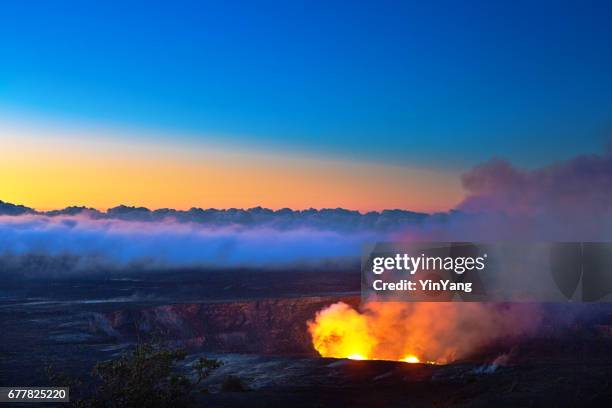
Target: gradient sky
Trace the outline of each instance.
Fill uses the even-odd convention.
[[[196,2],[64,1],[3,1],[0,11],[0,142],[2,146],[0,198],[46,209],[75,204],[104,208],[122,203],[158,207],[333,207],[340,206],[364,210],[396,207],[428,211],[450,209],[461,197],[458,175],[466,169],[493,156],[502,156],[522,166],[533,167],[578,154],[600,151],[609,138],[612,109],[612,3],[608,1],[457,1],[417,2],[356,1]]]

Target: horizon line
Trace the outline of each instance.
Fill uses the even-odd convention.
[[[149,212],[157,212],[165,210],[180,212],[188,212],[192,210],[198,210],[207,211],[211,210],[218,211],[226,211],[235,210],[240,211],[261,210],[265,210],[277,213],[285,210],[289,210],[293,212],[318,211],[327,211],[340,210],[365,215],[375,213],[380,214],[384,212],[399,211],[422,215],[429,215],[456,211],[456,209],[451,208],[445,211],[425,212],[412,210],[404,208],[388,208],[377,210],[364,211],[342,207],[318,207],[298,208],[284,207],[272,208],[259,205],[252,207],[202,207],[194,206],[185,209],[168,207],[151,208],[144,206],[123,204],[121,203],[115,206],[106,208],[105,209],[86,206],[87,205],[69,205],[62,208],[46,209],[30,207],[26,204],[16,204],[0,199],[0,207],[5,206],[12,208],[25,210],[20,215],[29,212],[42,215],[51,215],[48,213],[60,212],[72,209],[77,209],[87,211],[93,211],[106,214],[113,210],[121,208],[136,210],[145,210]]]

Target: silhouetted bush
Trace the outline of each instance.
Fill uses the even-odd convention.
[[[106,408],[140,407],[147,408],[175,407],[180,408],[192,405],[195,392],[202,391],[200,384],[215,369],[222,364],[217,360],[201,358],[192,366],[195,371],[196,380],[192,381],[184,374],[176,372],[175,364],[185,359],[186,353],[181,349],[168,349],[147,343],[137,345],[135,349],[123,355],[117,359],[96,364],[92,373],[95,384],[91,392],[87,396],[79,398],[79,393],[83,392],[81,383],[62,373],[54,373],[52,369],[48,370],[51,383],[56,386],[70,386],[72,405],[77,407]]]

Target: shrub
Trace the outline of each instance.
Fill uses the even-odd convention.
[[[194,395],[202,381],[209,376],[212,371],[220,366],[221,362],[212,359],[200,358],[193,366],[196,376],[196,381],[192,382],[185,374],[177,373],[175,364],[185,359],[186,353],[181,349],[169,349],[146,343],[137,345],[135,349],[123,355],[117,359],[96,364],[92,373],[95,383],[93,391],[90,396],[80,399],[74,399],[72,405],[77,407],[106,408],[140,407],[145,408],[178,407],[187,407],[192,404]],[[56,374],[49,368],[49,376],[53,385],[75,387],[78,383],[62,373]],[[71,388],[71,395],[78,395],[78,391]]]

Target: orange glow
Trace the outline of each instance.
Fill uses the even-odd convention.
[[[420,362],[419,358],[413,355],[409,355],[400,360],[409,363],[418,363]]]
[[[342,207],[364,211],[392,208],[403,208],[419,211],[446,210],[461,199],[462,193],[457,178],[452,172],[327,158],[322,159],[280,152],[265,152],[201,144],[151,143],[132,137],[105,137],[85,131],[69,133],[3,127],[0,122],[0,145],[2,149],[0,200],[27,205],[41,210],[62,208],[69,205],[83,205],[103,209],[121,204],[146,206],[153,209],[168,207],[187,209],[193,207],[248,208],[260,205],[276,209],[286,207],[297,209]]]
[[[308,329],[312,339],[313,346],[321,356],[336,358],[353,358],[358,355],[361,359],[399,361],[410,363],[445,364],[467,356],[484,346],[500,339],[505,339],[531,332],[539,323],[537,308],[531,305],[515,305],[511,308],[498,308],[493,305],[470,303],[421,303],[367,302],[361,311],[357,311],[345,303],[339,302],[319,311],[313,320],[308,322]]]
[[[343,303],[337,303],[320,312],[315,323],[309,323],[309,327],[315,349],[324,357],[346,358],[363,360],[372,358],[372,351],[377,341],[369,335],[368,330],[367,323],[360,314],[349,306]]]

